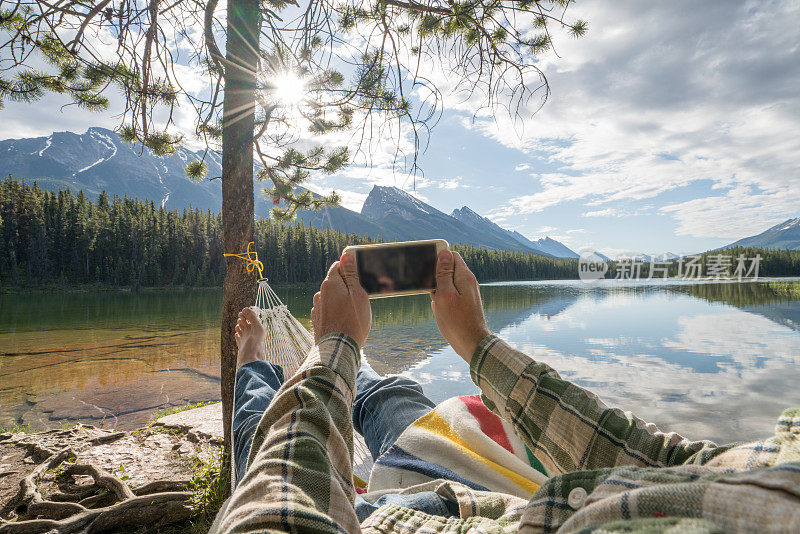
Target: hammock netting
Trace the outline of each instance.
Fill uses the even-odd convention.
[[[256,314],[266,330],[265,353],[267,362],[279,365],[283,368],[284,378],[288,378],[295,374],[304,359],[314,345],[314,340],[312,335],[291,313],[288,308],[280,299],[265,280],[259,280],[255,306],[250,307]],[[354,456],[353,460],[354,474],[363,481],[368,480],[373,461],[370,453],[363,439],[358,433],[354,431]],[[230,471],[235,482],[235,468]]]

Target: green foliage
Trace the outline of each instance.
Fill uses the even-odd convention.
[[[728,257],[731,261],[729,275],[733,276],[739,257],[744,257],[746,270],[751,264],[751,258],[761,255],[759,277],[786,276],[800,276],[800,250],[769,249],[752,247],[733,247],[727,249],[710,251],[700,254],[698,262],[702,267],[703,276],[707,275],[711,257],[721,255]],[[669,276],[678,276],[678,260],[671,262],[669,269]],[[649,271],[649,265],[644,263],[642,271],[643,275]]]
[[[193,181],[198,182],[205,178],[208,171],[208,167],[204,163],[198,160],[187,163],[185,170],[185,172],[188,178],[189,178]]]
[[[529,39],[527,43],[531,50],[534,54],[538,54],[543,52],[550,48],[550,40],[547,34],[540,34],[533,38]]]
[[[30,423],[22,424],[16,424],[13,425],[0,427],[0,434],[9,433],[18,433],[22,432],[26,433],[30,432]]]
[[[0,9],[0,29],[8,31],[17,30],[24,24],[25,20],[20,10]]]
[[[173,153],[176,151],[176,147],[182,139],[180,136],[173,136],[165,132],[155,132],[147,134],[142,141],[142,144],[153,151],[156,155],[161,156]]]
[[[156,412],[153,417],[153,420],[156,420],[166,416],[175,414],[201,407],[215,403],[215,401],[210,401],[208,402],[203,402],[191,403],[186,405],[180,406],[170,407]]]
[[[258,180],[271,180],[273,186],[265,188],[264,193],[272,200],[274,207],[270,216],[276,221],[291,221],[298,209],[317,210],[324,206],[338,205],[339,197],[335,192],[330,195],[315,197],[308,191],[299,192],[298,187],[315,171],[330,174],[339,170],[349,162],[349,149],[345,147],[326,150],[321,147],[313,147],[305,153],[291,147],[285,150],[282,155],[274,159],[274,164],[260,170],[255,174]]]
[[[190,487],[193,494],[192,501],[196,515],[200,517],[213,518],[229,494],[229,478],[221,471],[222,461],[222,453],[216,453],[206,460],[195,459]]]
[[[515,113],[547,82],[532,56],[549,50],[554,26],[580,38],[589,28],[584,20],[569,21],[564,17],[573,0],[452,0],[434,3],[402,0],[312,4],[307,10],[290,0],[266,0],[254,4],[252,15],[230,27],[206,2],[177,1],[161,7],[145,2],[100,4],[94,0],[79,0],[69,3],[26,2],[0,9],[0,30],[11,37],[0,44],[8,56],[0,83],[0,109],[5,99],[32,103],[50,92],[63,95],[85,110],[100,111],[109,108],[108,90],[117,91],[124,103],[122,138],[152,150],[157,155],[173,154],[182,138],[166,131],[175,126],[172,119],[181,91],[194,108],[196,132],[211,149],[222,137],[224,88],[236,85],[217,42],[221,28],[227,27],[248,40],[259,61],[235,58],[246,71],[258,70],[255,91],[246,90],[249,101],[235,113],[228,113],[228,123],[252,105],[256,119],[254,149],[264,170],[260,178],[273,182],[268,191],[276,205],[272,218],[291,221],[297,209],[315,209],[334,202],[335,196],[313,199],[296,193],[297,187],[316,172],[333,173],[350,163],[346,147],[302,154],[293,148],[306,143],[297,130],[306,128],[315,135],[359,127],[364,135],[352,137],[366,144],[390,131],[402,136],[399,120],[411,123],[415,138],[414,164],[422,126],[436,120],[439,101],[438,90],[406,55],[406,51],[446,68],[459,90],[485,97],[485,105]],[[284,74],[302,76],[305,87],[299,103],[289,101],[273,78]],[[198,94],[178,74],[186,65],[209,76],[212,89]],[[207,171],[202,163],[190,162],[184,172],[193,180],[201,180]],[[407,95],[419,96],[419,110],[413,110]],[[541,75],[542,85],[531,84],[528,73]],[[535,35],[528,32],[531,19],[538,30]],[[203,32],[195,34],[195,25],[202,20]],[[348,79],[334,68],[347,68]],[[167,116],[166,125],[153,119]],[[107,33],[112,39],[95,39]],[[165,106],[169,114],[156,113]]]
[[[102,94],[108,82],[116,82],[123,85],[130,79],[129,73],[123,69],[92,62],[81,64],[53,33],[43,33],[33,44],[44,60],[47,70],[40,70],[26,67],[22,65],[16,71],[12,80],[0,79],[0,109],[5,98],[22,102],[33,102],[43,97],[46,92],[68,95],[75,105],[90,111],[102,111],[108,108],[108,99]],[[13,15],[8,12],[0,11],[0,29],[24,33],[27,23],[25,17],[18,11]]]
[[[196,209],[170,210],[155,207],[153,202],[102,194],[92,203],[81,191],[76,195],[67,189],[58,192],[44,191],[36,185],[8,178],[0,183],[0,253],[7,261],[0,262],[0,287],[44,287],[55,283],[70,287],[86,285],[121,287],[221,286],[225,270],[221,234],[221,215]],[[287,225],[259,217],[255,222],[255,246],[270,281],[277,284],[318,283],[346,246],[381,241],[380,237],[341,233],[304,224]],[[527,254],[454,245],[481,281],[576,278],[578,262]],[[303,192],[299,197],[313,206],[320,201]],[[335,202],[339,199],[333,195],[327,201]]]
[[[573,37],[578,38],[584,36],[588,30],[588,22],[581,20],[577,20],[570,28],[570,33]]]
[[[790,286],[792,283],[780,283],[770,282],[766,284],[756,283],[732,283],[722,282],[715,284],[705,283],[667,286],[670,291],[687,294],[704,299],[712,303],[722,303],[739,307],[779,305],[783,302],[800,298],[800,294],[787,294],[782,291],[781,285]],[[765,284],[769,291],[764,291]]]
[[[229,494],[229,477],[221,472],[221,467],[223,463],[223,453],[215,453],[205,461],[195,457],[191,462],[192,473],[189,488],[192,492],[192,504],[195,512],[190,519],[180,523],[161,526],[157,531],[162,534],[204,534],[208,532],[219,509]],[[141,534],[152,531],[147,529],[142,529]]]
[[[461,254],[466,263],[481,282],[523,280],[560,279],[575,279],[578,273],[577,261],[550,257],[513,251],[497,250],[489,250],[468,245],[457,244],[451,248]]]
[[[130,476],[126,474],[126,470],[124,464],[121,464],[111,472],[122,481],[127,481],[130,477]]]
[[[776,293],[776,294],[786,298],[795,300],[800,299],[800,282],[773,282],[768,282],[768,287]]]
[[[511,6],[496,0],[466,0],[432,4],[400,1],[387,6],[386,2],[376,1],[372,9],[362,9],[358,3],[347,4],[339,9],[341,30],[349,32],[361,26],[367,27],[371,24],[381,27],[389,15],[395,25],[392,29],[399,36],[413,36],[407,43],[413,55],[425,52],[434,60],[449,54],[453,63],[467,68],[459,73],[465,76],[492,76],[493,68],[502,65],[524,70],[530,66],[530,58],[525,53],[539,55],[550,48],[550,35],[553,26],[562,28],[575,38],[585,35],[589,25],[583,20],[567,21],[564,16],[571,0],[515,0]],[[518,21],[527,20],[525,13],[533,16],[533,26],[543,33],[532,37],[528,36],[528,28]],[[390,59],[382,56],[379,68],[391,69]],[[487,69],[472,70],[475,64],[486,65]],[[469,46],[464,48],[458,47],[459,41]],[[474,79],[469,82],[479,83]]]
[[[123,125],[120,129],[119,134],[121,139],[126,142],[130,143],[134,143],[137,139],[137,135],[135,127],[131,125]]]
[[[159,425],[154,425],[142,429],[138,429],[132,432],[132,434],[137,435],[142,435],[147,436],[155,434],[164,434],[168,435],[179,436],[184,434],[187,432],[183,429],[178,427],[167,427]]]
[[[0,287],[41,287],[54,284],[72,287],[89,284],[119,287],[220,286],[224,275],[225,263],[222,247],[220,214],[195,209],[171,210],[155,207],[154,202],[101,195],[91,202],[82,191],[44,191],[36,185],[8,178],[0,183],[0,258]],[[255,223],[256,248],[265,267],[265,275],[274,283],[316,283],[324,277],[329,265],[337,259],[345,246],[380,241],[380,237],[341,233],[304,224],[285,225],[275,221],[291,219],[295,211],[278,206],[273,211],[273,220],[258,218]],[[578,273],[577,261],[499,250],[490,250],[454,244],[480,281],[555,279],[575,279]],[[780,250],[749,248],[735,248],[702,254],[700,260],[705,274],[710,256],[722,253],[734,258],[762,256],[759,276],[795,276],[800,274],[800,250]],[[324,202],[337,203],[338,195],[321,198],[297,190],[297,203],[313,210]],[[295,152],[284,155],[293,165],[316,158],[325,161],[324,154]],[[797,290],[790,287],[776,286],[776,295]],[[677,276],[677,261],[668,268],[670,276]],[[650,264],[644,263],[640,275],[647,277]],[[607,277],[614,277],[617,264],[612,263]]]
[[[171,154],[176,152],[177,148],[183,139],[182,136],[177,135],[173,136],[166,132],[152,132],[142,137],[140,130],[134,125],[122,125],[119,131],[120,138],[124,141],[130,143],[140,142],[144,146],[150,149],[157,155],[161,156]],[[191,175],[187,165],[186,173],[191,179],[195,176],[203,177],[205,173]],[[197,173],[202,169],[192,165],[196,162],[192,162],[188,164],[193,167],[192,172]]]

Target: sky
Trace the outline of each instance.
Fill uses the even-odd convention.
[[[394,185],[411,192],[446,213],[466,205],[504,227],[516,230],[531,238],[551,236],[577,251],[592,249],[614,256],[636,252],[689,254],[719,247],[800,215],[800,31],[800,0],[751,1],[720,0],[662,2],[577,0],[567,16],[589,21],[589,32],[581,39],[555,35],[556,50],[539,58],[537,65],[547,76],[552,94],[538,113],[535,105],[521,110],[523,119],[514,121],[507,113],[474,115],[475,103],[447,92],[450,80],[432,71],[431,77],[445,93],[444,111],[417,163],[422,171],[414,181],[378,156],[371,167],[356,164],[333,176],[315,177],[309,185],[317,191],[338,190],[346,207],[358,210],[374,184]],[[33,105],[8,103],[0,115],[0,137],[32,137],[65,130],[81,132],[92,126],[118,127],[119,121],[110,113],[98,115],[67,108],[59,112],[57,96]]]

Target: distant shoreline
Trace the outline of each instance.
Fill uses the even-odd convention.
[[[197,291],[222,290],[222,286],[164,286],[140,287],[138,290],[130,286],[124,287],[89,285],[65,286],[55,285],[36,287],[0,287],[0,295],[21,295],[44,294],[79,294],[102,293],[148,293]],[[276,289],[291,287],[310,287],[318,285],[312,282],[291,283],[269,284]]]
[[[94,285],[85,285],[67,286],[56,284],[45,286],[27,287],[0,286],[0,295],[72,294],[109,293],[147,293],[222,290],[222,286],[165,286],[143,287],[136,289],[132,287],[121,287]],[[488,284],[522,284],[530,282],[546,282],[553,283],[578,281],[578,277],[568,279],[542,279],[520,280],[495,280],[484,282]],[[767,276],[761,277],[757,280],[749,280],[743,279],[742,282],[762,282],[767,283],[784,281],[797,282],[798,276],[793,275],[785,276]],[[317,286],[316,282],[297,282],[293,283],[285,283],[269,284],[275,289],[300,287],[307,288]],[[687,279],[686,282],[710,283],[708,282],[728,283],[738,280],[734,278],[720,279],[706,278]],[[684,279],[675,277],[662,278],[658,277],[652,280],[679,281]],[[647,282],[647,277],[639,280],[618,280],[625,282]],[[610,278],[604,278],[610,281],[616,279]],[[586,282],[590,286],[592,282]]]

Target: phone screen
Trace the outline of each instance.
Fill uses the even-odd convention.
[[[435,290],[436,247],[435,243],[426,243],[388,247],[371,247],[356,250],[356,257],[360,280],[367,293],[374,294],[414,290]]]

